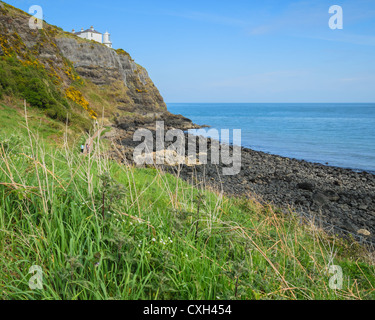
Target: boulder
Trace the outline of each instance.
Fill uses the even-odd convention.
[[[314,185],[311,183],[307,182],[297,183],[297,188],[304,190],[311,191],[315,190],[314,189]]]
[[[370,236],[371,234],[368,230],[364,229],[361,229],[356,232],[360,235],[366,236]]]
[[[315,193],[312,197],[313,200],[315,204],[320,205],[318,206],[322,206],[328,203],[329,200],[328,199],[324,194],[320,193]]]
[[[328,190],[324,192],[325,196],[331,201],[337,202],[336,201],[340,200],[340,196],[338,194],[331,190]]]

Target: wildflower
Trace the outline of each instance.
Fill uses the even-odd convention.
[[[156,240],[157,239],[153,238],[152,241],[155,242]]]

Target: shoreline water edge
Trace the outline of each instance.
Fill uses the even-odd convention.
[[[311,162],[375,173],[375,103],[370,103],[167,103],[168,110],[173,113],[180,113],[198,124],[205,123],[216,129],[242,129],[242,146],[253,150]]]
[[[369,172],[337,167],[295,159],[253,150],[249,148],[241,147],[241,169],[238,174],[225,176],[221,174],[223,168],[230,167],[220,161],[219,165],[211,163],[211,149],[214,144],[210,138],[205,138],[207,145],[207,164],[201,165],[195,165],[161,166],[169,172],[177,173],[179,177],[194,184],[199,183],[232,196],[255,198],[264,204],[270,204],[282,209],[285,213],[294,212],[322,227],[328,231],[343,235],[351,234],[362,242],[375,244],[375,175]],[[129,124],[122,124],[113,129],[111,133],[106,135],[116,146],[117,150],[122,150],[122,155],[112,150],[111,157],[121,161],[134,163],[133,153],[139,142],[133,141],[133,134],[140,126]],[[174,118],[172,122],[165,118],[165,131],[172,129],[179,129],[184,131],[186,142],[186,155],[189,137],[186,131],[191,128],[195,129],[206,127],[194,124],[184,117],[181,123]],[[153,133],[154,141],[156,136],[155,123],[151,121],[142,125]],[[173,142],[165,142],[166,149]],[[199,154],[199,143],[195,154]],[[230,153],[234,147],[230,145]]]

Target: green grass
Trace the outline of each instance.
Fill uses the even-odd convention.
[[[52,119],[46,115],[43,111],[36,108],[32,108],[28,107],[27,110],[29,122],[29,129],[42,141],[50,146],[56,147],[62,145],[64,140],[64,135],[67,125],[56,119]],[[21,101],[10,97],[11,102],[7,104],[4,102],[0,102],[0,119],[1,123],[0,132],[5,137],[13,136],[13,139],[17,139],[27,136],[27,132],[26,123],[24,115],[25,111]],[[69,139],[75,139],[78,137],[82,136],[83,130],[75,125],[69,125],[68,130]]]
[[[26,133],[9,134],[0,129],[0,298],[5,299],[261,299],[371,299],[375,297],[373,286],[375,282],[374,267],[369,253],[357,244],[344,241],[326,234],[311,225],[301,225],[295,214],[284,215],[270,206],[263,206],[254,200],[239,198],[228,198],[207,189],[196,180],[193,186],[154,168],[135,168],[107,160],[100,141],[95,142],[95,152],[87,157],[81,156],[77,150],[65,145],[60,148],[53,148],[26,128]],[[344,278],[342,291],[330,289],[328,268],[331,264],[342,266]],[[43,273],[43,290],[31,290],[28,284],[30,277],[29,268],[34,265],[42,266]],[[17,115],[8,110],[11,119]]]
[[[64,129],[64,124],[59,121],[54,120],[49,118],[41,111],[37,109],[29,109],[30,128],[33,132],[37,132],[41,139],[49,140],[50,143],[54,141],[50,137],[60,137]],[[15,136],[25,136],[27,133],[25,118],[22,114],[21,106],[16,107],[10,107],[4,104],[0,103],[0,118],[2,123],[1,126],[1,132],[8,136],[13,134]],[[17,135],[14,133],[17,132]]]

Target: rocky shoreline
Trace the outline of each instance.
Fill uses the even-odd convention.
[[[242,161],[241,172],[235,176],[219,176],[215,165],[198,166],[194,168],[199,179],[204,177],[208,184],[214,187],[221,188],[226,194],[255,196],[263,203],[270,203],[283,209],[287,212],[291,209],[303,216],[310,218],[319,224],[335,226],[335,232],[341,233],[346,231],[358,235],[371,242],[375,242],[375,175],[365,172],[358,172],[348,169],[327,166],[320,164],[268,154],[242,147]],[[183,167],[180,176],[187,180],[191,175],[192,168]]]
[[[240,174],[232,176],[223,176],[218,169],[227,166],[221,163],[219,165],[211,164],[211,140],[207,138],[208,150],[207,148],[208,164],[192,166],[184,165],[165,168],[170,171],[179,172],[179,176],[186,181],[192,181],[193,176],[199,181],[204,181],[206,185],[230,195],[256,197],[261,203],[270,203],[286,212],[292,211],[324,224],[334,226],[334,232],[343,234],[347,232],[355,235],[364,241],[375,243],[375,175],[367,172],[357,172],[353,170],[319,164],[270,154],[245,148],[241,148],[242,157]],[[136,126],[122,125],[115,129],[116,133],[111,137],[112,141],[116,140],[118,145],[125,153],[128,161],[133,161],[133,149],[140,143],[131,141]],[[198,127],[185,118],[173,115],[171,123],[165,118],[166,130],[173,128],[189,129],[189,123],[193,129]],[[155,130],[155,124],[150,122],[145,127]],[[113,152],[112,156],[117,159],[119,155]],[[199,146],[196,153],[199,154]],[[178,120],[182,121],[179,126]],[[188,134],[185,138],[187,143]]]

